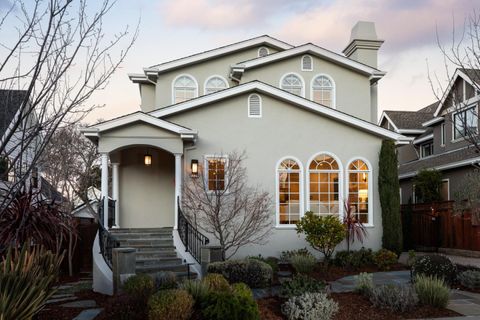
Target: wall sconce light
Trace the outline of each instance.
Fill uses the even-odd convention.
[[[191,162],[191,176],[193,177],[197,177],[198,175],[198,160],[194,159],[192,159]]]
[[[152,163],[152,155],[151,155],[147,153],[147,154],[144,155],[144,163],[146,166],[150,166]]]

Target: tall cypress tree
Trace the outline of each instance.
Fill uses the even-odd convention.
[[[385,248],[398,253],[402,251],[403,240],[402,239],[402,229],[400,209],[399,183],[398,176],[398,163],[395,145],[393,141],[389,140],[383,140],[379,158],[379,190],[382,213],[382,224],[383,228],[382,245]]]

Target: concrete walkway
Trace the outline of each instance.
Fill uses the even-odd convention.
[[[447,257],[455,264],[461,265],[464,266],[473,266],[479,268],[480,268],[480,258],[470,257],[455,255],[438,253]],[[399,258],[399,262],[403,264],[407,264],[408,258],[408,254],[407,252],[403,252],[400,256]],[[422,256],[434,253],[416,252],[416,257]]]

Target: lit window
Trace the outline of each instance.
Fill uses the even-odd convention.
[[[225,189],[225,171],[227,160],[225,157],[208,157],[205,161],[207,185],[209,191],[221,191]]]
[[[454,129],[454,140],[462,138],[467,138],[473,134],[478,134],[478,116],[476,111],[476,107],[472,107],[465,110],[458,112],[453,115]]]
[[[277,212],[278,224],[283,225],[292,225],[298,222],[302,213],[301,200],[303,198],[302,191],[302,182],[301,184],[302,171],[298,162],[292,159],[284,159],[277,168],[277,182],[278,186],[277,195]]]
[[[228,88],[228,84],[226,82],[222,77],[218,76],[213,76],[206,81],[205,88],[205,94],[210,94]]]
[[[339,190],[339,181],[340,171],[338,163],[332,156],[326,154],[322,154],[315,157],[311,162],[309,166],[309,210],[317,214],[322,215],[339,214],[339,201],[340,197]]]
[[[369,184],[370,180],[370,170],[367,164],[362,160],[358,159],[350,162],[348,169],[348,198],[351,208],[359,221],[366,224],[371,223],[370,212],[370,201],[371,201]]]
[[[303,82],[300,77],[294,74],[288,74],[282,78],[281,83],[281,89],[282,89],[296,95],[303,96]]]
[[[425,143],[420,146],[420,154],[421,158],[427,157],[433,155],[433,141],[432,141]]]
[[[259,48],[258,53],[258,57],[264,57],[268,55],[269,53],[269,52],[268,48],[264,47],[260,47],[262,48]]]
[[[312,99],[313,101],[328,107],[334,107],[334,103],[333,103],[335,91],[334,93],[334,84],[327,76],[321,75],[313,79],[312,85]]]
[[[182,102],[187,101],[196,97],[197,97],[198,90],[196,82],[193,78],[187,75],[184,75],[179,77],[175,80],[173,88],[174,92],[174,99],[173,103],[178,103]]]
[[[311,56],[307,55],[306,55],[302,57],[301,62],[301,70],[304,71],[312,71],[313,69],[313,61]]]
[[[258,118],[262,116],[262,101],[260,96],[256,94],[251,94],[248,98],[248,115],[249,117]]]

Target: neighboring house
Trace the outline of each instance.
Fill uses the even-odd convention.
[[[100,201],[101,197],[101,191],[96,188],[92,186],[87,189],[87,197],[89,205],[86,203],[78,196],[73,199],[73,205],[74,207],[72,213],[75,217],[81,219],[96,220],[96,214],[98,210],[98,205]]]
[[[463,186],[465,175],[475,169],[479,169],[480,157],[477,149],[465,139],[465,125],[474,131],[478,129],[478,106],[480,95],[476,88],[479,86],[472,83],[472,79],[480,79],[480,70],[473,70],[457,69],[451,80],[449,85],[441,100],[417,111],[384,111],[379,122],[380,126],[409,137],[411,143],[398,146],[399,172],[401,203],[406,204],[410,198],[416,203],[415,191],[413,179],[420,169],[435,169],[441,171],[443,180],[441,194],[443,200],[453,200],[455,195]]]
[[[380,249],[382,234],[381,211],[377,184],[379,153],[383,139],[400,140],[405,138],[400,134],[377,126],[377,83],[386,73],[377,69],[377,52],[383,42],[377,38],[374,23],[358,22],[352,30],[351,39],[342,55],[312,44],[293,46],[266,35],[146,68],[142,74],[131,74],[130,78],[140,89],[142,110],[83,129],[84,134],[97,144],[102,161],[102,195],[108,195],[108,165],[112,167],[112,196],[116,203],[116,226],[122,228],[172,227],[177,253],[188,261],[192,261],[184,251],[177,232],[178,218],[177,198],[181,197],[183,177],[191,174],[192,164],[200,163],[215,179],[224,180],[222,165],[214,164],[211,156],[234,151],[247,151],[245,164],[250,184],[260,186],[271,194],[272,200],[271,223],[273,229],[266,245],[251,245],[239,251],[237,257],[250,255],[279,256],[281,251],[302,248],[309,245],[296,233],[295,224],[308,209],[319,215],[343,214],[343,201],[349,198],[368,229],[368,237],[363,245],[373,249]],[[97,283],[109,283],[112,274],[97,260],[93,273]],[[95,247],[94,254],[98,254],[99,248]],[[207,234],[213,244],[213,237]]]

